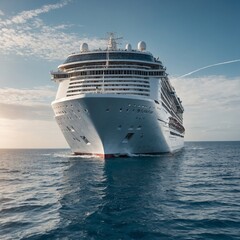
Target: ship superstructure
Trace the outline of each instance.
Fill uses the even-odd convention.
[[[57,95],[55,100],[52,104],[56,120],[74,154],[86,154],[99,155],[104,157],[113,156],[137,154],[155,154],[178,151],[184,146],[183,108],[182,104],[168,78],[166,70],[161,61],[157,59],[150,53],[146,51],[146,43],[142,41],[138,43],[138,50],[133,50],[130,44],[127,44],[125,49],[118,49],[116,40],[112,33],[109,39],[107,48],[90,51],[87,43],[82,43],[80,47],[80,52],[70,55],[65,62],[58,67],[58,71],[52,72],[52,79],[59,84]]]

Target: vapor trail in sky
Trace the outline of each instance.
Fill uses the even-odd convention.
[[[237,60],[232,60],[218,63],[209,65],[195,70],[183,75],[177,78],[182,78],[193,74],[194,73],[198,72],[204,69],[210,68],[216,66],[228,64],[238,62],[240,62],[240,59],[235,59]]]

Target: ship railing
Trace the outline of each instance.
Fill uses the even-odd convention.
[[[79,70],[83,70],[87,69],[90,70],[94,70],[96,69],[101,70],[115,68],[120,68],[120,69],[124,68],[128,68],[145,69],[151,69],[151,67],[149,66],[136,65],[124,64],[120,64],[122,65],[118,64],[110,65],[106,68],[106,65],[104,64],[100,65],[91,65],[87,66],[85,65],[80,67],[76,67],[70,68],[69,67],[68,72],[75,72]],[[162,70],[164,70],[163,68]]]
[[[137,95],[150,96],[150,94],[146,92],[136,91],[132,90],[131,92],[130,90],[128,91],[122,90],[124,91],[118,90],[119,91],[108,89],[104,89],[101,88],[97,89],[93,91],[77,92],[69,92],[68,91],[67,96],[72,95],[90,94],[88,93],[96,94],[119,94],[130,95],[132,94]]]

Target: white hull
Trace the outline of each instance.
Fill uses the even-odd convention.
[[[55,114],[56,120],[73,152],[77,154],[88,154],[99,155],[105,157],[115,155],[148,154],[157,154],[170,152],[171,153],[180,150],[184,145],[184,138],[178,134],[174,134],[174,130],[169,129],[168,122],[170,114],[165,111],[161,105],[154,102],[153,100],[139,97],[114,94],[98,94],[87,94],[79,96],[56,100],[52,104]]]

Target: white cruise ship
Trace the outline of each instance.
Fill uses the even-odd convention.
[[[55,101],[52,104],[56,120],[65,138],[72,150],[76,154],[89,155],[97,155],[104,158],[108,157],[137,154],[151,154],[172,153],[184,147],[183,106],[168,78],[166,70],[161,61],[154,57],[150,52],[146,51],[146,43],[142,41],[138,43],[138,50],[133,50],[130,44],[127,44],[125,49],[118,49],[116,39],[111,33],[105,50],[89,50],[87,43],[82,43],[80,47],[80,52],[72,54],[67,58],[65,62],[58,67],[58,71],[51,72],[53,80],[59,84],[58,90]]]

